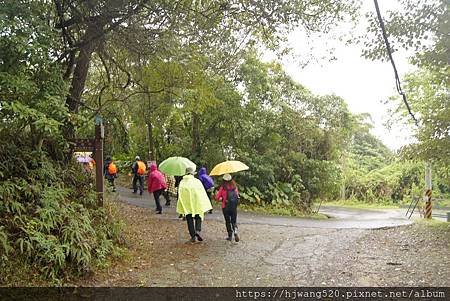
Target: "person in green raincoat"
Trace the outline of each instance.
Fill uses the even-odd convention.
[[[185,215],[187,222],[189,233],[191,237],[190,242],[200,241],[204,241],[200,234],[202,221],[206,212],[212,209],[210,201],[200,180],[194,177],[195,173],[195,169],[189,166],[186,170],[186,174],[181,181],[179,185],[179,193],[177,205],[177,214]]]

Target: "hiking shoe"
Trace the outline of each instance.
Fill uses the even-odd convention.
[[[189,240],[191,243],[195,243],[196,241],[196,237],[195,236],[193,237]]]
[[[162,214],[162,210],[158,210],[157,209],[156,214]]]
[[[239,242],[240,239],[238,234],[236,233],[234,234],[235,242]]]
[[[196,233],[195,236],[197,237],[198,241],[201,241],[199,242],[203,241],[203,238],[198,234],[200,233]]]
[[[225,238],[227,241],[232,241],[232,236],[229,236]]]

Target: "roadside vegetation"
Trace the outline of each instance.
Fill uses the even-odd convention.
[[[87,274],[93,269],[107,265],[110,258],[120,254],[122,225],[107,206],[99,207],[93,194],[94,179],[74,161],[72,139],[94,137],[94,118],[101,116],[105,127],[104,152],[116,160],[120,175],[119,182],[127,185],[130,161],[138,154],[144,159],[159,162],[170,156],[187,156],[199,166],[210,168],[227,159],[236,159],[246,163],[251,169],[234,177],[239,185],[243,207],[259,212],[302,216],[313,212],[313,202],[348,199],[369,204],[401,204],[413,196],[423,194],[423,163],[430,159],[433,167],[434,196],[448,198],[450,193],[450,162],[448,76],[449,68],[444,55],[449,38],[434,29],[446,22],[446,1],[436,1],[416,6],[405,0],[404,5],[411,12],[406,20],[400,15],[392,14],[392,38],[418,50],[411,60],[419,69],[407,77],[405,89],[410,98],[412,108],[421,118],[416,133],[417,142],[394,154],[371,133],[370,114],[351,114],[344,99],[336,95],[316,95],[288,75],[278,61],[264,62],[261,54],[268,49],[281,56],[290,54],[283,43],[288,32],[300,26],[308,33],[328,33],[338,22],[358,22],[358,1],[280,1],[262,2],[232,1],[148,1],[144,0],[100,1],[7,1],[0,2],[0,209],[0,285],[26,285],[36,283],[62,284],[67,280]],[[378,39],[376,23],[371,23],[368,36],[376,35],[366,46],[365,56],[374,59],[385,57]],[[393,98],[391,102],[399,105],[392,119],[408,123],[401,99]],[[422,14],[435,16],[430,27],[422,21]],[[433,35],[433,39],[421,46],[425,33]]]

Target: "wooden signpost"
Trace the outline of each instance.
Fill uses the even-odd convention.
[[[74,150],[78,152],[90,152],[94,150],[95,148],[95,139],[76,138],[69,141],[73,144],[74,144]]]
[[[95,135],[95,150],[96,172],[96,188],[98,205],[103,207],[104,178],[103,173],[103,147],[104,129],[101,118],[96,118]]]
[[[94,152],[95,156],[94,155],[96,174],[96,185],[97,201],[99,206],[103,206],[104,179],[103,174],[103,148],[104,128],[102,122],[102,118],[99,116],[96,117],[95,132],[95,139],[77,138],[70,141],[74,146],[74,151],[90,152]]]

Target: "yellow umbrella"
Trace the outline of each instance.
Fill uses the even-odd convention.
[[[218,164],[211,170],[210,175],[220,175],[228,173],[233,173],[249,169],[249,167],[243,163],[239,161],[226,161]]]

